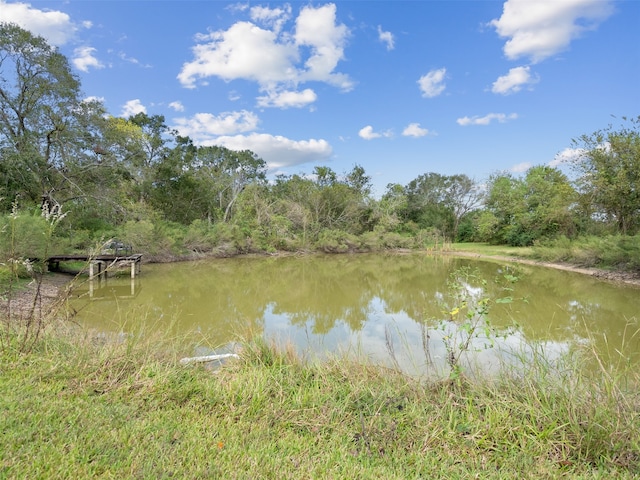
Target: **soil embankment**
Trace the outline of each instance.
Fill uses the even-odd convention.
[[[11,308],[11,316],[18,318],[25,318],[33,314],[37,316],[48,312],[50,307],[58,300],[62,298],[65,287],[72,281],[74,277],[69,275],[56,273],[50,273],[43,276],[40,282],[34,279],[24,288],[16,289],[4,295],[0,304],[0,315],[6,318],[9,313],[9,305]]]
[[[587,268],[561,263],[555,263],[535,260],[518,257],[494,255],[486,255],[469,252],[452,251],[447,253],[452,255],[472,258],[494,260],[499,261],[512,262],[530,265],[539,266],[588,275],[601,279],[614,282],[640,286],[640,275],[629,272],[619,271],[611,271],[594,268]]]

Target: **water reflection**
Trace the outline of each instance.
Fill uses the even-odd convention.
[[[222,345],[247,332],[257,333],[296,345],[302,354],[321,355],[325,352],[350,352],[389,364],[397,363],[405,370],[419,373],[446,367],[446,349],[441,335],[455,335],[456,324],[445,321],[449,292],[448,281],[451,273],[465,267],[477,269],[480,277],[466,280],[465,287],[470,297],[513,298],[511,303],[493,303],[489,315],[492,325],[502,330],[504,338],[492,348],[485,350],[482,337],[475,340],[472,348],[474,361],[490,370],[509,357],[527,356],[526,345],[543,345],[550,357],[559,356],[582,338],[607,339],[609,349],[623,350],[637,360],[640,349],[639,335],[631,339],[627,332],[640,329],[638,322],[639,292],[638,288],[617,286],[586,276],[536,267],[510,265],[445,256],[364,254],[360,255],[220,259],[193,263],[145,266],[143,274],[136,278],[135,298],[120,297],[114,287],[131,288],[129,279],[108,279],[113,290],[99,302],[92,302],[86,292],[80,291],[74,305],[84,323],[100,329],[120,329],[133,317],[143,318],[185,332],[198,332],[203,342],[213,345]],[[425,327],[430,338],[427,346],[423,341]],[[509,280],[510,276],[520,277],[514,285]],[[395,361],[389,350],[395,351]]]
[[[131,299],[135,298],[139,295],[141,288],[141,283],[139,278],[130,278],[129,282],[120,281],[116,281],[105,276],[98,276],[100,277],[85,280],[84,284],[79,287],[76,293],[79,297],[86,297],[92,301],[106,300],[111,302],[115,299]]]

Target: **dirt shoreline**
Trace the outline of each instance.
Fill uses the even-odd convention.
[[[49,313],[51,308],[55,303],[63,298],[63,294],[68,284],[72,281],[74,277],[70,275],[59,273],[48,273],[42,277],[41,281],[34,279],[24,288],[13,290],[10,294],[6,294],[1,297],[0,306],[0,315],[6,318],[9,312],[9,301],[10,299],[11,315],[13,318],[25,319],[33,313],[36,317],[41,317]]]
[[[580,267],[568,264],[540,261],[517,257],[494,255],[485,255],[471,252],[452,251],[443,253],[450,255],[485,260],[494,260],[504,262],[511,262],[529,265],[538,266],[577,273],[592,276],[602,280],[617,283],[622,283],[627,285],[640,286],[640,275],[629,272],[617,271],[610,271],[601,269]]]

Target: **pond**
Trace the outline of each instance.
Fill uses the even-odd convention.
[[[419,375],[438,375],[447,370],[453,353],[466,368],[494,372],[504,365],[525,364],[532,355],[542,354],[551,363],[574,349],[595,347],[605,352],[606,362],[633,363],[640,361],[640,288],[608,283],[589,276],[541,267],[418,253],[229,258],[183,263],[145,265],[136,280],[125,277],[88,281],[76,288],[72,302],[81,323],[103,331],[132,331],[140,321],[150,328],[193,336],[199,346],[185,356],[211,353],[221,346],[258,334],[281,345],[291,345],[306,359],[335,353],[352,355]],[[487,315],[466,315],[481,308],[486,301]]]

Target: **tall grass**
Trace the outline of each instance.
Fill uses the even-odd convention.
[[[586,373],[575,364],[559,373],[542,362],[532,364],[530,370],[488,379],[423,382],[395,370],[368,364],[365,360],[334,357],[321,363],[302,362],[291,349],[280,350],[261,338],[242,342],[239,359],[226,364],[214,373],[198,365],[181,366],[177,360],[185,344],[148,332],[108,339],[77,329],[65,329],[42,336],[28,357],[9,350],[2,351],[0,385],[0,429],[3,433],[3,447],[0,451],[0,478],[83,478],[99,476],[126,478],[551,478],[562,476],[589,478],[633,478],[640,473],[640,377],[629,369],[605,376]],[[601,353],[590,349],[582,353],[596,360]]]
[[[60,306],[61,301],[43,302],[42,282],[46,269],[44,261],[49,257],[55,229],[65,216],[58,205],[52,206],[44,202],[39,216],[26,215],[20,212],[15,203],[6,223],[0,230],[0,238],[3,247],[0,253],[5,261],[0,266],[0,309],[3,321],[0,330],[0,349],[15,348],[22,352],[27,352],[32,348],[47,325],[48,321],[56,315],[52,313]],[[22,298],[22,302],[17,302],[17,290],[24,287],[24,278],[30,278],[31,295]]]
[[[611,235],[607,236],[597,236],[582,237],[572,240],[565,237],[547,241],[533,247],[534,256],[542,260],[556,262],[560,261],[586,267],[593,267],[615,269],[625,271],[636,272],[640,271],[640,235],[630,236]]]

